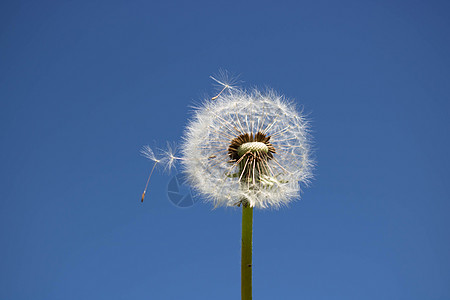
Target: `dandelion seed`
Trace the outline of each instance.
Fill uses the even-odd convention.
[[[157,159],[153,151],[150,147],[151,146],[145,145],[147,146],[143,146],[140,152],[143,156],[157,163],[161,160]]]
[[[161,161],[157,159],[154,153],[151,148],[147,145],[148,146],[144,146],[141,150],[141,154],[145,157],[153,161],[154,163],[149,175],[143,192],[141,198],[141,202],[143,202],[148,186],[150,179],[156,166],[156,165]]]
[[[233,90],[237,88],[235,85],[238,81],[239,76],[234,77],[230,75],[227,71],[221,70],[219,70],[219,74],[215,77],[211,76],[209,77],[217,83],[220,90],[218,94],[210,99],[212,100],[216,100],[225,90],[230,89],[228,90]]]
[[[163,157],[162,162],[165,166],[165,170],[168,171],[175,167],[176,162],[182,158],[176,156],[177,151],[177,147],[175,143],[171,143],[167,142],[167,149],[161,149]]]

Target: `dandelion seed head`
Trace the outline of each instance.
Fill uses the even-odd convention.
[[[223,93],[213,101],[207,100],[201,106],[197,107],[194,115],[187,127],[181,149],[181,162],[193,188],[206,196],[207,200],[213,202],[214,206],[233,206],[241,203],[259,208],[278,207],[299,198],[301,184],[307,184],[311,178],[313,162],[310,157],[310,136],[308,130],[308,123],[289,101],[271,90],[264,92],[257,90],[248,91],[234,89],[228,93]]]

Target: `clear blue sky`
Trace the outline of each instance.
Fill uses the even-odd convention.
[[[142,145],[180,140],[193,104],[214,93],[209,76],[222,68],[241,75],[244,87],[270,86],[301,104],[312,120],[318,166],[312,186],[304,191],[302,199],[279,211],[256,211],[254,223],[254,299],[450,299],[450,171],[449,139],[450,117],[450,6],[448,1],[261,1],[7,1],[0,3],[0,293],[0,299],[240,299],[240,210],[214,209],[201,201],[190,208],[179,209],[168,200],[166,190],[171,175],[155,174],[143,206],[139,201],[151,164],[138,154]]]

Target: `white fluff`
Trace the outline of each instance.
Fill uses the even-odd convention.
[[[261,208],[278,207],[300,197],[300,183],[307,183],[312,175],[311,171],[313,164],[310,148],[310,136],[308,132],[308,123],[302,115],[283,97],[272,91],[262,92],[257,90],[247,91],[236,89],[232,89],[222,94],[215,100],[206,100],[201,106],[196,108],[194,116],[188,125],[184,136],[184,140],[180,148],[183,171],[187,173],[190,183],[195,190],[206,196],[207,200],[213,202],[214,206],[233,206],[245,200],[253,207]],[[276,151],[272,160],[268,161],[270,173],[260,177],[258,186],[248,186],[239,182],[239,168],[236,164],[230,163],[230,158],[227,152],[231,140],[241,134],[246,133],[255,134],[259,131],[271,136],[270,140]]]

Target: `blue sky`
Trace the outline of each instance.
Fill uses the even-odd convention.
[[[244,87],[269,86],[295,100],[309,116],[312,123],[317,162],[314,182],[290,208],[254,212],[254,299],[450,299],[449,145],[450,101],[450,5],[445,1],[235,1],[13,1],[0,3],[0,214],[0,299],[238,299],[240,294],[240,213],[239,209],[216,209],[201,200],[190,208],[179,209],[168,200],[166,187],[174,174],[155,173],[143,205],[139,201],[151,164],[138,154],[142,145],[180,141],[193,104],[215,93],[209,76],[222,68],[241,75]]]

